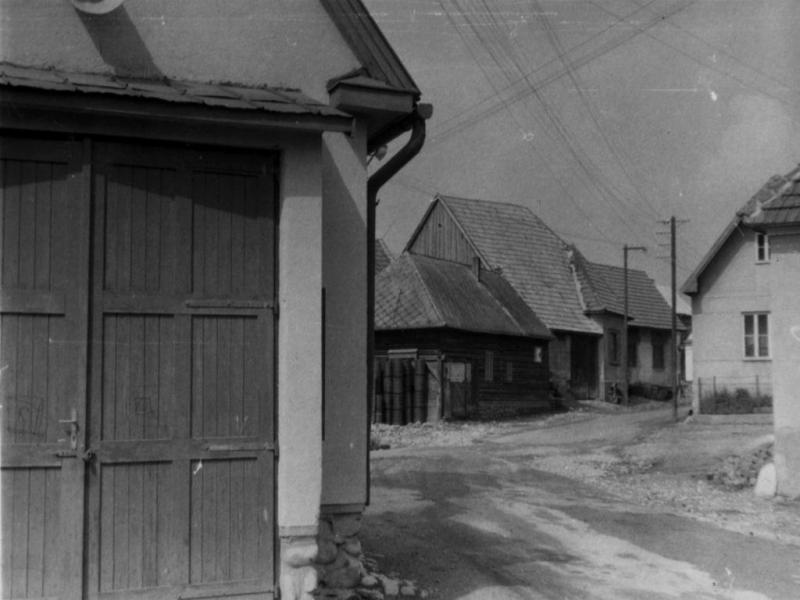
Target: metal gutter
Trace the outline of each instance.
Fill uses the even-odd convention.
[[[432,115],[432,106],[428,104],[417,104],[413,113],[409,114],[398,126],[391,129],[391,133],[381,132],[368,142],[368,148],[372,151],[389,142],[410,129],[411,135],[407,143],[369,178],[367,184],[367,367],[367,459],[366,464],[367,476],[366,505],[370,504],[370,489],[369,446],[374,390],[374,359],[375,281],[375,239],[377,196],[380,189],[386,183],[417,155],[423,146],[426,135],[426,119]]]

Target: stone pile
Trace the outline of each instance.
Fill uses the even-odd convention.
[[[321,600],[369,600],[422,599],[428,597],[428,592],[418,588],[413,582],[388,576],[378,572],[376,563],[364,556],[358,536],[361,526],[361,514],[345,514],[343,515],[325,515],[321,516],[318,542],[317,565],[319,588],[313,595]]]

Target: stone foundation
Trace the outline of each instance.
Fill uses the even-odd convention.
[[[361,527],[362,517],[360,509],[358,512],[332,513],[323,514],[320,518],[319,532],[317,540],[318,548],[316,562],[320,585],[323,589],[336,590],[351,590],[359,586],[366,573],[363,563],[364,559],[360,542],[358,537]]]

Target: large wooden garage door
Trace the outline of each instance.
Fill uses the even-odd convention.
[[[2,588],[5,598],[79,598],[81,591],[84,463],[80,456],[84,433],[87,366],[86,362],[88,279],[89,203],[81,201],[82,185],[79,144],[0,138],[0,253],[0,413],[2,420]]]
[[[31,524],[41,522],[44,544],[28,535],[30,548],[38,544],[53,555],[32,561],[30,549],[17,551],[27,562],[10,556],[13,588],[3,585],[7,597],[57,596],[62,580],[50,573],[60,569],[65,555],[78,557],[77,589],[94,598],[258,597],[271,595],[273,584],[273,405],[274,183],[271,162],[241,154],[99,143],[92,150],[91,177],[84,177],[83,197],[91,208],[91,247],[83,277],[64,271],[57,276],[69,280],[86,311],[78,317],[69,341],[88,348],[88,354],[66,352],[41,358],[36,336],[48,339],[43,325],[27,323],[34,318],[15,312],[3,316],[3,351],[13,335],[14,398],[38,397],[35,385],[57,388],[63,382],[37,384],[42,363],[57,373],[88,373],[88,393],[73,383],[80,437],[86,435],[84,453],[79,439],[77,457],[47,455],[49,462],[4,469],[4,533],[33,530]],[[68,245],[90,238],[61,220],[53,224]],[[27,499],[38,492],[40,508],[25,508],[28,526],[16,526]],[[71,407],[60,393],[52,396],[63,405],[53,419],[72,419]],[[69,521],[54,546],[48,528],[58,527],[66,514]],[[18,580],[34,590],[20,594]],[[14,301],[25,306],[27,296],[16,294]],[[71,313],[56,303],[64,321]],[[89,522],[73,524],[84,513]],[[76,463],[68,475],[63,466]]]

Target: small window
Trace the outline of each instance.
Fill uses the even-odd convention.
[[[667,339],[665,335],[654,331],[652,334],[652,363],[653,369],[663,370],[665,367],[665,347]]]
[[[493,351],[486,351],[485,354],[484,377],[484,381],[488,382],[492,382],[494,379],[494,355]]]
[[[513,362],[511,361],[506,361],[505,366],[506,366],[505,379],[505,383],[509,383],[513,382]]]
[[[769,336],[768,313],[751,313],[744,315],[744,352],[745,358],[767,358],[770,356],[769,349]]]
[[[620,362],[620,333],[616,330],[610,330],[608,340],[608,352],[610,365],[618,365]]]
[[[769,262],[770,258],[769,240],[768,235],[764,233],[756,232],[756,258],[757,262],[762,263]]]
[[[543,348],[540,346],[536,346],[534,349],[534,363],[542,363],[543,361]]]

